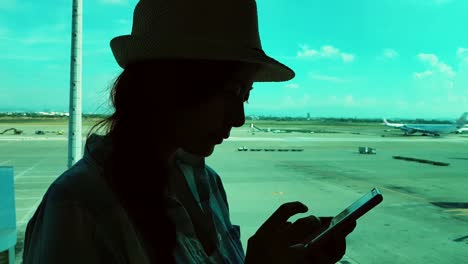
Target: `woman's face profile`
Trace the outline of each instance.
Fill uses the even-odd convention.
[[[232,127],[239,127],[245,124],[244,106],[244,102],[248,100],[249,94],[252,87],[254,75],[257,69],[254,65],[243,64],[232,74],[233,78],[219,85],[219,93],[204,102],[184,110],[176,123],[176,139],[178,146],[191,153],[199,156],[206,157],[210,156],[213,152],[215,145],[221,144],[223,140],[229,137]]]

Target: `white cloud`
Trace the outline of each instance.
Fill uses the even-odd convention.
[[[425,64],[426,68],[424,71],[414,73],[414,76],[417,81],[414,87],[422,100],[433,107],[432,111],[438,111],[441,113],[451,108],[452,110],[466,106],[468,99],[468,64],[468,60],[464,60],[468,57],[468,49],[461,47],[455,50],[454,55],[458,61],[453,67],[440,60],[437,55],[424,53],[418,54],[419,60]],[[421,109],[423,106],[417,106],[415,107]]]
[[[457,58],[461,60],[463,62],[468,62],[468,48],[458,48],[457,51]]]
[[[297,57],[302,58],[321,58],[340,59],[344,62],[346,63],[354,61],[355,57],[355,55],[350,53],[343,52],[339,49],[333,46],[329,45],[325,45],[320,48],[320,50],[312,49],[311,49],[306,45],[302,45],[301,50],[297,52]]]
[[[347,53],[343,53],[342,52],[341,57],[344,62],[350,62],[354,61],[355,56],[352,54]]]
[[[447,65],[448,64],[442,63],[441,62],[438,66],[440,71],[443,73],[447,74],[449,77],[453,77],[455,76],[455,72],[453,71],[452,67]]]
[[[468,48],[458,48],[457,51],[457,57],[462,58],[466,56],[468,56]]]
[[[354,100],[352,95],[347,95],[344,100],[344,104],[347,106],[351,106],[355,104]]]
[[[386,59],[393,59],[399,56],[399,53],[393,49],[384,49],[381,56],[379,57]]]
[[[100,0],[100,2],[104,4],[119,5],[124,5],[128,4],[128,0]]]
[[[299,84],[295,83],[289,83],[291,84],[286,84],[285,87],[289,89],[295,89],[299,88]]]
[[[428,63],[432,66],[435,66],[438,62],[438,57],[434,54],[430,54],[420,53],[419,55],[418,53],[418,57],[421,61],[426,62],[430,62]]]
[[[309,77],[312,79],[316,80],[332,82],[337,83],[341,83],[348,82],[350,81],[339,77],[327,75],[325,75],[314,73],[309,73]]]
[[[418,79],[422,79],[426,77],[430,76],[434,73],[432,71],[428,70],[427,70],[423,72],[418,72],[414,73],[414,76]]]
[[[310,49],[305,45],[301,47],[301,51],[298,51],[297,53],[297,57],[313,57],[317,55],[318,55],[318,51],[311,49]]]
[[[437,56],[434,54],[419,53],[418,56],[419,60],[425,63],[430,67],[432,71],[437,71],[447,76],[452,78],[456,75],[451,66],[450,66],[439,60]]]
[[[326,57],[331,57],[336,56],[340,54],[340,50],[332,46],[328,45],[324,46],[322,46],[321,51],[322,55]]]

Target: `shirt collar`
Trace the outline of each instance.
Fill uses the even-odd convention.
[[[176,162],[181,162],[190,166],[197,167],[204,167],[205,165],[205,158],[203,157],[198,156],[194,154],[190,153],[186,151],[181,148],[179,148],[176,152],[175,154]]]

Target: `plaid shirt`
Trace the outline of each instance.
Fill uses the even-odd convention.
[[[190,189],[198,205],[204,213],[211,217],[217,234],[216,248],[214,252],[211,256],[207,256],[201,244],[196,237],[192,221],[182,204],[177,201],[177,198],[173,197],[173,202],[169,211],[172,218],[176,224],[177,234],[177,244],[175,255],[177,263],[244,263],[244,254],[240,239],[240,230],[239,226],[232,225],[229,216],[229,210],[225,192],[220,177],[213,169],[206,165],[204,159],[179,150],[177,154],[176,162],[186,179]]]
[[[149,264],[143,241],[131,223],[126,213],[101,176],[103,160],[110,150],[110,145],[106,137],[94,135],[86,143],[84,157],[71,168],[58,177],[48,189],[34,215],[29,222],[26,230],[23,257],[23,264],[85,263],[90,264],[106,263]],[[231,264],[244,263],[244,252],[241,244],[239,227],[231,224],[226,196],[221,180],[216,172],[205,164],[204,159],[179,151],[176,157],[176,162],[185,177],[192,192],[205,214],[211,215],[218,239],[214,252],[208,257],[195,234],[192,221],[183,205],[173,196],[168,197],[170,202],[169,213],[176,225],[177,243],[174,254],[177,263],[222,263]]]

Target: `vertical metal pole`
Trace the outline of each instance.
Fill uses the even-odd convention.
[[[71,55],[70,72],[70,90],[69,113],[68,157],[68,167],[70,167],[82,157],[82,0],[73,0],[72,19]]]
[[[0,166],[0,230],[2,230],[0,237],[1,242],[0,257],[0,263],[8,263],[15,264],[15,246],[18,240],[17,237],[16,211],[15,202],[14,175],[13,166]]]

